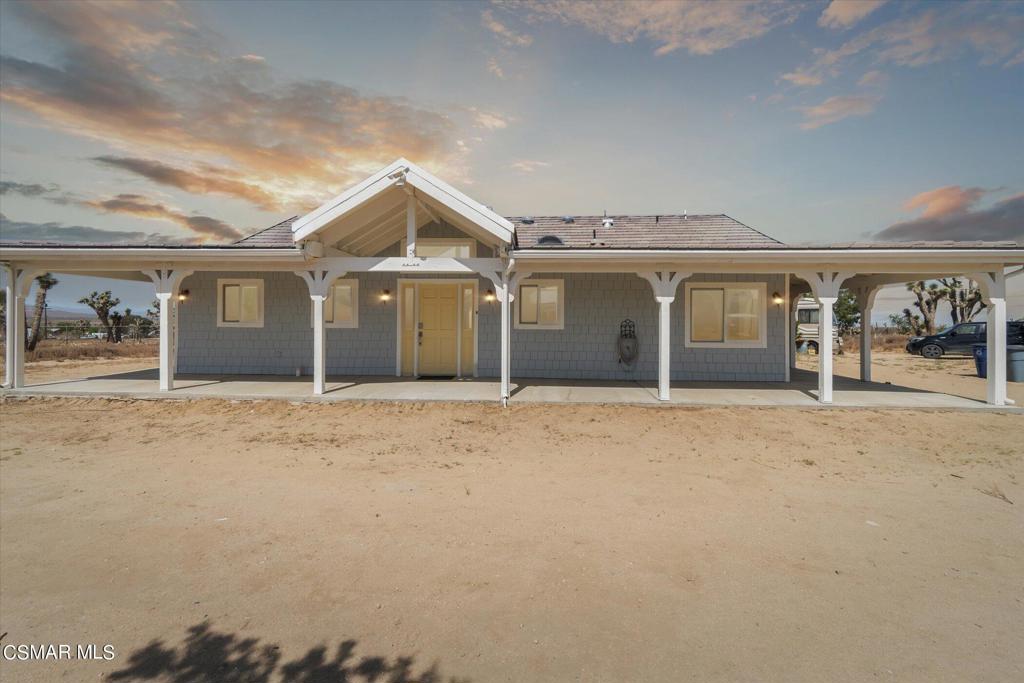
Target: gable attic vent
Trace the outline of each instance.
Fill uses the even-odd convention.
[[[560,246],[565,245],[561,238],[555,235],[545,235],[540,237],[538,241],[538,246]]]

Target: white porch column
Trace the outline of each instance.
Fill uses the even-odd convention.
[[[826,269],[825,271],[801,272],[795,273],[810,285],[813,295],[819,306],[819,328],[818,351],[819,364],[818,379],[818,402],[830,405],[833,401],[833,306],[838,298],[838,294],[843,282],[855,273],[839,272]]]
[[[7,388],[14,388],[15,368],[16,364],[14,351],[15,345],[13,341],[17,338],[15,332],[17,325],[16,318],[17,314],[16,293],[16,271],[14,265],[6,265],[4,269],[5,283],[5,300],[6,304],[5,317],[5,370],[3,386]]]
[[[406,218],[407,216],[406,226],[407,236],[406,257],[410,259],[415,258],[417,254],[416,249],[416,198],[410,193],[407,197]]]
[[[500,350],[501,360],[500,383],[500,398],[503,405],[507,405],[510,395],[510,354],[511,348],[510,344],[511,324],[511,296],[510,287],[506,282],[499,285],[495,284],[501,305],[501,337]]]
[[[857,288],[854,292],[859,306],[861,331],[860,336],[860,379],[864,382],[871,382],[871,362],[873,329],[871,321],[871,314],[873,306],[879,287],[866,286]]]
[[[160,307],[159,354],[159,391],[168,392],[173,390],[177,351],[176,344],[176,329],[178,296],[181,283],[192,271],[177,269],[160,269],[143,271],[153,282]]]
[[[314,395],[323,395],[326,391],[326,348],[325,315],[324,307],[331,287],[335,280],[344,275],[344,271],[336,271],[321,269],[314,269],[307,271],[295,271],[295,274],[306,282],[312,303],[313,313],[313,391]]]
[[[26,327],[25,322],[25,302],[34,279],[41,271],[20,268],[12,265],[7,272],[7,303],[6,376],[8,388],[21,388],[25,386],[24,368]]]
[[[324,306],[327,296],[318,294],[311,294],[313,313],[313,394],[318,395],[325,393],[326,340],[325,335],[325,315]]]
[[[674,300],[676,291],[680,282],[684,279],[689,277],[691,273],[661,271],[663,272],[641,272],[637,274],[650,283],[654,292],[655,300],[659,304],[658,381],[658,400],[667,401],[671,399],[671,305]]]
[[[507,406],[511,392],[511,347],[512,305],[519,282],[532,274],[528,272],[512,272],[508,270],[502,272],[480,272],[492,282],[501,306],[500,373],[500,400],[503,406]]]
[[[818,380],[819,402],[829,404],[833,402],[833,355],[832,351],[833,337],[833,305],[837,302],[837,297],[818,297],[819,311],[819,367]]]
[[[177,305],[176,296],[168,291],[163,292],[159,291],[156,294],[160,307],[159,356],[159,391],[165,392],[173,390],[174,373],[172,364],[173,348],[172,340],[173,336],[172,324],[173,312]]]
[[[987,403],[998,406],[1012,405],[1016,402],[1007,397],[1006,376],[1007,350],[1007,324],[1005,276],[1002,267],[997,271],[970,275],[977,283],[982,292],[983,300],[986,305],[987,361],[986,371],[987,379]]]

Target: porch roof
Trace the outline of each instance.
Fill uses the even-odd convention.
[[[312,240],[358,256],[371,256],[406,235],[408,214],[414,214],[416,229],[430,222],[447,222],[466,234],[492,246],[507,245],[513,242],[514,228],[509,221],[408,160],[400,158],[363,181],[290,223],[294,242]]]

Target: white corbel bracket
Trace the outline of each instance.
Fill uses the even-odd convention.
[[[314,269],[312,270],[294,271],[294,274],[302,279],[307,285],[309,293],[311,297],[316,296],[326,298],[329,294],[330,288],[334,281],[346,274],[346,271],[333,270],[327,269]]]
[[[838,297],[843,282],[852,277],[856,273],[848,271],[839,271],[826,270],[822,271],[799,271],[794,273],[810,286],[812,294],[816,300],[831,299],[833,303]]]
[[[27,298],[31,288],[32,284],[36,277],[45,272],[39,269],[18,268],[14,266],[14,281],[16,296],[23,298]]]
[[[851,290],[855,297],[860,311],[870,311],[873,307],[878,292],[881,288],[880,284],[873,286],[864,286],[855,288]]]
[[[666,302],[670,303],[674,301],[675,296],[678,286],[681,281],[690,277],[693,273],[683,272],[675,272],[661,271],[659,272],[637,272],[638,276],[644,278],[651,284],[655,298],[659,303]]]
[[[967,274],[967,276],[977,284],[982,295],[982,301],[987,306],[992,306],[992,298],[1001,299],[1005,299],[1006,295],[1005,275],[1001,272],[980,272]]]
[[[168,296],[172,296],[177,294],[182,281],[194,272],[190,270],[172,269],[167,269],[144,270],[141,272],[151,279],[154,285],[158,296],[162,294]]]

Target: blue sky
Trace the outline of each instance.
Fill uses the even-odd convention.
[[[1024,3],[902,3],[868,2],[748,3],[625,2],[369,3],[1,3],[0,8],[0,231],[7,238],[31,235],[97,241],[156,239],[224,241],[302,212],[400,155],[415,160],[504,214],[724,212],[786,242],[940,238],[1024,240]],[[54,305],[67,307],[92,283],[66,277],[53,294]],[[145,286],[109,285],[136,309],[152,299]],[[881,307],[900,306],[901,295],[885,294]],[[1010,308],[1021,314],[1019,293]]]

